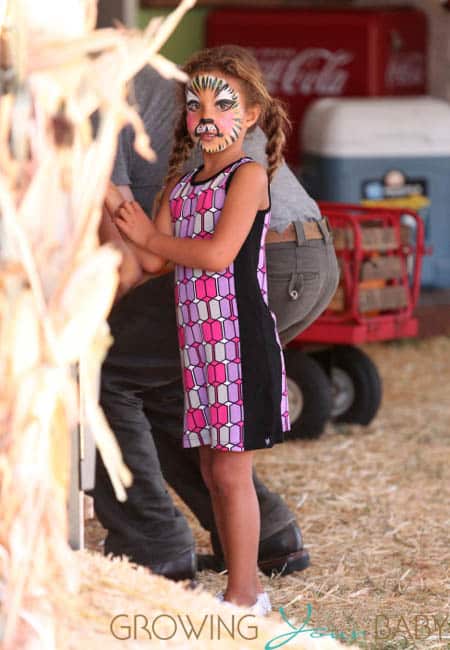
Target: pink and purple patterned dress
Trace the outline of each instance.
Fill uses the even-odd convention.
[[[264,242],[270,219],[270,209],[257,212],[251,231],[234,261],[221,272],[211,272],[177,265],[175,272],[175,297],[185,396],[183,447],[207,445],[223,451],[243,451],[269,447],[283,441],[283,432],[289,430],[287,391],[283,357],[275,325],[275,320],[267,305],[267,286]],[[195,181],[198,168],[182,177],[170,195],[170,207],[176,236],[207,239],[211,237],[220,216],[229,184],[236,169],[252,159],[243,157],[207,180]]]

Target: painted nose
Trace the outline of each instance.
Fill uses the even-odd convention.
[[[213,119],[205,119],[201,118],[195,130],[195,135],[198,136],[205,134],[220,136],[222,135],[219,130]]]
[[[214,122],[214,116],[211,111],[212,110],[207,107],[205,107],[202,112],[200,118],[201,116],[201,121],[205,123],[209,123]]]

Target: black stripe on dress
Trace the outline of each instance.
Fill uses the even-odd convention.
[[[276,337],[274,321],[268,307],[264,301],[258,281],[257,270],[265,218],[267,210],[257,212],[254,223],[234,262],[234,271],[240,335],[244,412],[244,450],[270,447],[283,440],[281,412],[281,393],[282,377],[281,352]]]

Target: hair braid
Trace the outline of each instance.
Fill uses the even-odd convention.
[[[186,126],[186,111],[184,107],[175,126],[174,137],[174,142],[168,164],[168,170],[161,189],[158,193],[155,199],[152,212],[155,215],[159,208],[164,189],[171,180],[182,174],[183,167],[183,163],[188,159],[190,152],[193,147],[193,142],[189,135]]]
[[[193,147],[193,142],[188,132],[186,125],[186,109],[184,108],[175,127],[174,136],[174,142],[168,165],[168,172],[165,180],[165,184],[181,173],[184,163],[187,159]]]
[[[270,183],[276,170],[281,164],[283,160],[283,151],[286,143],[287,135],[291,129],[291,124],[283,104],[277,99],[268,96],[268,102],[267,107],[261,119],[261,126],[267,137],[266,153],[267,157],[267,172]]]

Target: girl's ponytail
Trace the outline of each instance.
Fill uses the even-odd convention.
[[[286,142],[287,136],[291,129],[291,123],[282,102],[275,98],[268,96],[265,110],[261,120],[261,126],[267,137],[266,153],[267,157],[267,172],[270,183],[273,178],[274,173],[281,164],[283,160],[283,152]]]
[[[188,132],[186,125],[186,110],[184,109],[181,114],[175,127],[174,136],[174,142],[168,165],[168,170],[165,183],[166,183],[182,173],[184,163],[188,158],[193,147],[193,142]]]

